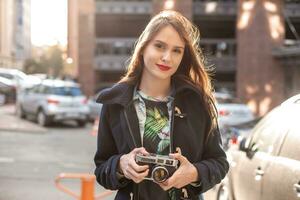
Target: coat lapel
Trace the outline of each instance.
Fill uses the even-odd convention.
[[[139,122],[137,116],[136,111],[133,104],[131,104],[123,109],[125,110],[121,116],[123,119],[120,120],[124,123],[122,123],[122,128],[127,135],[126,139],[131,149],[137,148],[142,146],[141,143],[141,139],[139,126]]]

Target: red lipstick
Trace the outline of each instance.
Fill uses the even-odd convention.
[[[157,64],[156,64],[159,68],[159,69],[163,71],[167,71],[171,69],[171,67],[163,65]]]

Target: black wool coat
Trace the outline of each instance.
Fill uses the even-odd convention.
[[[172,152],[175,152],[176,147],[180,147],[183,155],[195,166],[198,172],[201,185],[197,187],[188,184],[186,188],[191,199],[196,199],[199,194],[205,192],[221,181],[225,176],[228,171],[229,167],[226,156],[221,144],[220,132],[216,129],[206,138],[209,126],[211,122],[207,110],[204,109],[203,103],[203,96],[200,91],[190,84],[180,79],[173,81],[175,89],[173,109],[178,108],[182,113],[173,112],[173,118],[171,126],[171,139],[170,143]],[[114,190],[119,190],[115,199],[129,199],[132,193],[135,199],[139,199],[137,195],[139,184],[135,184],[132,180],[124,179],[119,180],[116,175],[119,160],[122,155],[128,153],[135,148],[141,147],[141,139],[136,111],[132,100],[135,86],[127,83],[118,83],[111,88],[107,89],[100,93],[97,102],[103,103],[103,107],[101,113],[98,133],[97,150],[94,159],[96,167],[95,172],[96,178],[98,183],[107,189]]]

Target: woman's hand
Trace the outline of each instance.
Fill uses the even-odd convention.
[[[176,154],[170,154],[170,156],[180,161],[180,165],[179,167],[171,177],[164,182],[159,184],[162,189],[166,191],[167,190],[171,189],[172,187],[177,188],[181,188],[186,185],[190,184],[190,183],[198,181],[198,173],[196,167],[191,163],[187,160],[187,158],[178,153],[174,153]]]
[[[135,158],[136,154],[140,153],[144,155],[148,155],[149,153],[145,150],[146,149],[142,147],[140,148],[136,148],[134,149],[129,153],[122,156],[121,157],[119,163],[119,169],[122,174],[128,179],[130,179],[134,181],[136,183],[140,183],[144,178],[144,177],[148,175],[149,171],[149,166],[147,165],[139,165],[135,162]]]

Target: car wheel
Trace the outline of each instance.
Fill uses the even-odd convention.
[[[227,186],[225,185],[221,185],[219,188],[217,195],[217,200],[230,200],[229,190]]]
[[[50,123],[49,117],[48,117],[42,109],[41,108],[38,112],[37,117],[37,121],[40,126],[44,126],[44,127],[49,125]]]
[[[79,127],[84,127],[86,125],[86,121],[80,120],[78,120],[77,123]]]
[[[18,105],[16,109],[16,113],[19,118],[24,119],[26,118],[26,114],[22,106],[20,105]]]

